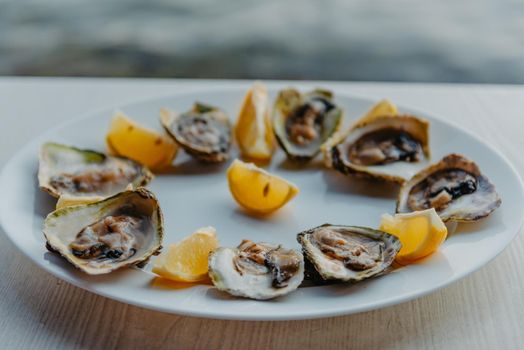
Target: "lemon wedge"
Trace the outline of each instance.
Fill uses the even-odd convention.
[[[267,88],[261,82],[256,82],[247,92],[242,103],[235,129],[235,137],[242,155],[246,157],[261,160],[270,160],[274,147],[274,138],[270,118],[270,109]]]
[[[100,196],[88,196],[80,197],[64,195],[61,195],[58,200],[56,204],[56,209],[59,209],[64,207],[77,205],[94,203],[100,201],[104,199],[104,197]]]
[[[246,163],[237,159],[232,163],[227,172],[227,176],[230,190],[233,197],[240,205],[248,210],[258,213],[270,213],[278,209],[284,205],[300,192],[297,186],[282,178],[272,174],[258,167],[252,163]]]
[[[58,199],[56,206],[56,210],[64,207],[71,206],[86,204],[94,203],[102,200],[106,198],[106,197],[94,195],[92,196],[79,196],[65,195],[61,195]],[[128,184],[125,189],[125,191],[133,191],[133,184]]]
[[[218,241],[216,231],[213,227],[203,227],[198,230],[178,243],[170,245],[167,251],[161,254],[156,260],[152,270],[155,273],[164,278],[180,282],[196,282],[208,279],[208,256],[210,252],[218,248]]]
[[[177,151],[177,147],[175,143],[171,138],[156,131],[147,128],[130,119],[121,112],[117,112],[113,117],[106,138],[107,145],[110,152],[116,155],[127,157],[147,166],[153,170],[160,170],[170,165],[175,157]]]
[[[367,113],[363,119],[369,120],[372,119],[379,117],[390,115],[398,115],[398,110],[395,104],[394,104],[390,101],[386,99],[383,99],[374,105]]]
[[[399,238],[403,246],[396,257],[396,261],[401,264],[408,264],[431,254],[435,252],[447,237],[447,228],[436,212],[434,208],[426,210],[403,214],[396,214],[393,216],[389,214],[384,214],[381,219],[380,230],[387,232]]]

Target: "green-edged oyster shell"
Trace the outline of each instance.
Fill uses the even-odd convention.
[[[296,237],[302,247],[305,257],[324,281],[357,282],[384,272],[394,260],[401,247],[399,239],[394,236],[384,232],[364,227],[350,226],[340,226],[326,224],[300,233]]]
[[[333,100],[333,95],[332,91],[317,89],[304,94],[293,88],[289,88],[280,91],[275,102],[273,117],[273,129],[278,142],[287,155],[288,158],[295,161],[308,161],[315,157],[320,151],[321,147],[338,129],[342,122],[343,113],[342,109],[335,104]]]
[[[482,174],[478,166],[474,162],[459,154],[449,154],[438,162],[420,171],[401,187],[398,198],[396,211],[402,213],[423,210],[433,207],[443,221],[469,222],[481,219],[489,215],[501,205],[501,199],[492,183],[486,176]]]
[[[123,192],[98,202],[94,203],[61,208],[49,214],[45,219],[43,232],[47,242],[47,246],[50,251],[58,253],[77,268],[91,275],[105,274],[126,266],[135,265],[145,262],[150,256],[158,254],[161,247],[163,235],[163,217],[157,200],[151,192],[144,188]]]
[[[401,184],[429,164],[430,155],[429,144],[429,122],[421,118],[409,115],[398,115],[370,116],[366,115],[354,123],[347,131],[337,133],[327,141],[323,147],[324,159],[327,167],[333,168],[344,174],[389,181]]]
[[[211,253],[209,257],[209,275],[214,285],[219,289],[232,295],[261,300],[270,299],[287,294],[295,290],[301,283],[304,277],[304,262],[302,254],[296,250],[286,249],[279,245],[268,243],[256,243],[244,239],[237,248],[220,247]]]
[[[169,135],[190,155],[204,162],[222,162],[228,159],[231,146],[231,126],[227,115],[219,108],[196,102],[191,110],[181,114],[176,113],[167,109],[162,109],[160,113],[160,119],[161,123]]]
[[[108,197],[123,191],[130,185],[134,188],[146,185],[153,177],[152,173],[145,167],[132,160],[121,157],[108,156],[99,152],[48,142],[40,148],[38,178],[40,188],[55,197],[65,196],[70,197]]]

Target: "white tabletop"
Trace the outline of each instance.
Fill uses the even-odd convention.
[[[13,247],[4,235],[0,235],[0,347],[9,349],[70,347],[75,348],[247,348],[367,348],[415,349],[426,348],[520,348],[524,342],[520,324],[524,314],[524,238],[520,234],[503,253],[488,265],[457,283],[420,299],[383,309],[349,316],[306,321],[272,322],[247,322],[210,320],[165,314],[130,306],[89,293],[59,280],[38,268]],[[13,78],[0,78],[0,122],[2,133],[0,152],[0,166],[28,140],[58,123],[85,113],[131,102],[211,86],[229,86],[243,82],[189,80]],[[399,104],[428,111],[471,130],[508,157],[520,173],[524,175],[524,107],[524,87],[513,86],[358,83],[328,83],[316,82],[315,86],[333,86],[351,93],[376,99],[387,97]]]

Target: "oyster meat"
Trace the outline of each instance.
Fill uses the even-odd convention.
[[[221,110],[215,107],[199,103],[195,103],[191,110],[182,114],[178,114],[166,109],[161,109],[160,118],[161,123],[170,136],[190,155],[204,162],[222,162],[228,159],[231,145],[231,127],[227,115]]]
[[[333,100],[333,93],[326,90],[317,89],[308,93],[302,94],[297,90],[291,88],[280,91],[275,103],[273,119],[273,129],[279,144],[285,152],[289,159],[297,161],[308,161],[315,157],[320,151],[322,145],[332,134],[336,132],[341,124],[343,114],[342,109],[335,104]]]
[[[54,197],[64,196],[69,197],[107,197],[123,191],[131,184],[133,188],[146,185],[152,179],[153,175],[147,168],[132,160],[120,157],[106,156],[105,154],[89,150],[85,150],[55,143],[46,143],[41,148],[40,155],[38,177],[40,188],[46,191]]]
[[[324,281],[335,280],[333,281],[357,282],[384,272],[394,260],[401,247],[399,239],[394,236],[384,232],[363,227],[351,226],[336,226],[328,224],[324,225],[299,233],[296,238],[302,246],[305,257]]]
[[[101,201],[94,203],[63,208],[50,213],[45,219],[43,232],[47,242],[47,246],[50,251],[58,253],[79,269],[91,275],[105,274],[125,266],[136,265],[144,262],[152,255],[157,255],[161,247],[163,232],[163,220],[161,211],[155,196],[143,187],[135,190],[125,191]]]
[[[326,165],[336,169],[342,173],[400,183],[405,181],[418,171],[427,165],[430,157],[429,144],[429,123],[425,120],[411,115],[378,115],[374,116],[365,116],[353,124],[348,131],[334,135],[323,147]]]
[[[487,216],[501,205],[501,200],[492,183],[480,170],[474,162],[458,154],[451,154],[446,156],[440,161],[419,172],[403,185],[399,194],[396,211],[401,213],[435,208],[437,212],[443,221],[475,221]]]
[[[243,240],[237,248],[231,248],[221,247],[212,252],[209,257],[209,276],[216,287],[233,295],[262,300],[274,298],[289,293],[297,288],[301,283],[304,277],[304,261],[301,253],[291,249],[286,249],[279,245],[268,243],[256,243],[249,240]]]

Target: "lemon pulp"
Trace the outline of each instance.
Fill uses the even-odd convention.
[[[251,163],[246,163],[239,160],[235,160],[227,171],[228,184],[233,198],[243,207],[251,211],[259,213],[270,213],[280,208],[293,198],[299,191],[297,186],[282,178],[272,174],[258,167]]]
[[[162,277],[172,280],[182,282],[195,282],[207,279],[208,269],[208,257],[209,253],[218,247],[218,240],[216,234],[216,230],[212,227],[205,227],[198,230],[178,243],[170,245],[167,251],[163,253],[157,258],[153,267],[152,271]]]
[[[119,112],[113,116],[106,138],[107,145],[111,153],[132,159],[148,167],[153,170],[160,170],[170,165],[176,155],[177,147],[173,140],[166,135],[147,128],[126,117],[123,113]]]
[[[399,238],[402,244],[402,248],[397,255],[396,261],[402,264],[407,264],[434,253],[444,241],[447,236],[447,228],[433,208],[426,210],[403,214],[396,214],[393,216],[389,214],[384,214],[381,220],[380,229]]]

